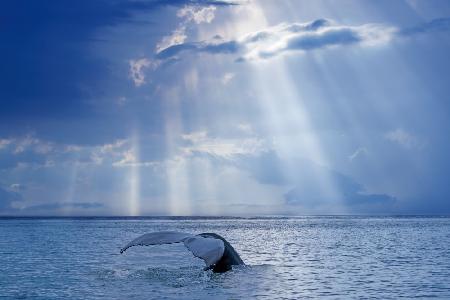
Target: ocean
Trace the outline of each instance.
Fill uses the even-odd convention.
[[[387,299],[432,297],[450,300],[450,217],[403,217],[309,216],[281,218],[159,218],[0,218],[0,299],[258,299],[353,299],[370,298]],[[120,248],[140,234],[162,230],[180,231],[192,233],[215,232],[226,238],[238,252],[246,264],[221,275],[203,271],[204,262],[194,256],[181,244],[140,247],[133,247],[123,254],[119,253]]]

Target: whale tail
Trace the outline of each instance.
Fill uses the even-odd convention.
[[[244,263],[240,257],[234,249],[224,238],[217,234],[213,233],[204,233],[197,235],[186,233],[170,231],[163,231],[144,234],[133,240],[121,249],[120,253],[124,252],[129,248],[135,246],[144,246],[165,244],[178,243],[183,242],[186,247],[192,252],[194,256],[198,257],[204,260],[206,264],[205,270],[212,269],[213,272],[221,273],[231,270],[231,265],[243,265]]]
[[[144,246],[177,243],[183,242],[186,247],[192,252],[194,256],[198,257],[204,260],[207,267],[209,267],[215,264],[222,258],[225,248],[224,244],[221,240],[194,235],[187,233],[168,231],[161,232],[155,232],[142,235],[132,241],[120,250],[120,253],[122,253],[132,246]]]

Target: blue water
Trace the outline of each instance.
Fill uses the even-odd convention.
[[[228,219],[177,218],[107,219],[0,219],[0,298],[15,299],[230,299],[254,298],[267,299],[329,298],[333,299],[370,298],[393,299],[419,297],[450,298],[450,218],[400,217],[304,217],[300,218]],[[247,264],[223,275],[201,271],[205,263],[194,256],[181,244],[131,248],[121,256],[118,250],[130,240],[144,233],[159,230],[174,230],[194,233],[216,232],[228,239]]]

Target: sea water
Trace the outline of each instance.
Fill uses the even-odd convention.
[[[49,218],[0,218],[0,298],[9,299],[242,299],[250,298],[279,299],[327,298],[333,299],[372,298],[386,299],[435,297],[450,300],[450,218],[442,217],[341,217],[253,218]],[[232,271],[222,274],[203,272],[204,262],[194,256],[181,244],[129,248],[122,256],[118,251],[129,241],[144,233],[163,230],[179,231],[192,233],[215,232],[226,238],[240,254],[246,265],[235,267]]]

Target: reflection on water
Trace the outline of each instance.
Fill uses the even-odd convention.
[[[45,299],[77,298],[82,299],[108,298],[159,299],[237,299],[251,297],[272,299],[277,298],[369,298],[429,297],[450,298],[450,218],[328,217],[304,217],[298,218],[237,219],[179,219],[0,219],[0,298]],[[181,244],[131,248],[126,254],[120,255],[118,250],[130,240],[143,233],[160,230],[174,230],[194,233],[216,232],[225,237],[241,255],[247,265],[235,267],[230,273],[218,274],[201,271],[205,263],[195,257]]]

